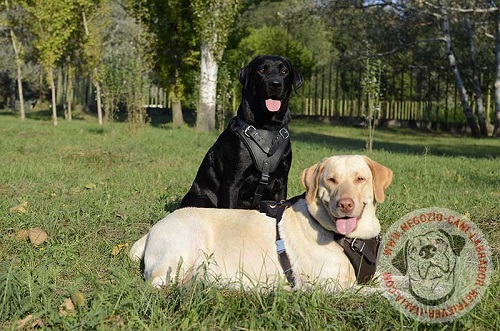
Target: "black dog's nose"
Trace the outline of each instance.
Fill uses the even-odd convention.
[[[274,89],[278,89],[282,87],[282,85],[281,81],[277,80],[274,80],[269,83],[270,87]]]
[[[427,245],[423,247],[422,247],[419,253],[420,257],[427,260],[433,258],[437,250],[437,249],[435,246],[431,245]]]

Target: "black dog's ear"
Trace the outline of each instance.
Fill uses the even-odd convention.
[[[456,256],[460,256],[460,254],[462,250],[465,245],[465,238],[459,235],[452,235],[448,234],[445,230],[439,229],[439,233],[440,232],[447,237],[453,252]]]
[[[288,58],[282,56],[281,58],[287,63],[289,67],[291,72],[293,85],[295,93],[297,93],[297,92],[303,84],[304,83],[304,79],[301,73],[296,70],[293,66],[291,62]]]
[[[296,70],[293,68],[292,67],[293,81],[293,82],[295,93],[297,93],[298,89],[303,85],[304,81],[304,79],[301,73],[300,73]]]
[[[391,262],[394,267],[401,272],[402,275],[406,275],[407,271],[407,264],[406,249],[407,251],[408,242],[406,242],[405,246],[401,249],[400,250],[397,255],[393,258]]]
[[[262,57],[260,54],[259,56],[255,57],[249,64],[239,70],[238,75],[239,80],[242,85],[243,85],[245,89],[247,89],[250,78],[251,73],[256,62],[256,61]]]

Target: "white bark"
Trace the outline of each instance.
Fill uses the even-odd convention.
[[[202,131],[211,131],[215,129],[216,96],[218,68],[218,64],[212,47],[206,43],[202,43],[201,50],[201,65],[200,86],[200,90],[197,119],[197,130]]]
[[[11,38],[12,40],[12,44],[14,49],[16,65],[17,69],[17,78],[18,92],[20,107],[20,116],[21,120],[25,120],[25,114],[24,101],[22,83],[21,68],[22,64],[21,55],[21,47],[20,43],[17,42],[17,39],[12,29],[10,29]]]
[[[442,27],[444,35],[445,47],[445,52],[447,56],[449,61],[450,67],[454,75],[457,88],[458,92],[460,96],[465,117],[470,128],[471,132],[474,137],[478,137],[480,136],[478,128],[471,108],[469,103],[466,90],[460,73],[457,66],[456,59],[453,49],[449,27],[448,15],[445,8],[443,6],[441,10],[442,20]]]
[[[493,137],[500,137],[500,17],[497,13],[496,20],[496,69],[495,92],[495,113],[494,128]]]
[[[474,42],[475,34],[474,30],[469,18],[467,16],[465,21],[466,27],[469,37],[469,49],[470,53],[473,72],[473,79],[472,81],[474,88],[476,98],[477,108],[476,112],[478,119],[481,135],[486,137],[488,135],[485,116],[485,112],[482,93],[481,88],[479,76],[479,71],[476,60],[476,54]]]
[[[53,72],[53,68],[49,68],[48,71],[50,88],[51,88],[52,108],[52,120],[54,125],[58,125],[57,118],[56,99],[56,89],[54,81]]]

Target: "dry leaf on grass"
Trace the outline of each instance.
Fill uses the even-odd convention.
[[[96,184],[92,183],[89,183],[84,186],[85,188],[86,189],[91,190],[96,188],[97,187]]]
[[[86,301],[84,296],[82,292],[78,291],[72,295],[72,299],[75,305],[79,308],[81,308],[85,306],[86,305]]]
[[[112,250],[112,254],[113,256],[117,256],[124,248],[128,247],[128,243],[124,243],[126,244],[119,244],[114,246]]]
[[[17,321],[17,330],[28,329],[43,328],[45,325],[41,318],[36,318],[31,314],[30,314],[25,317]]]
[[[45,242],[48,236],[46,232],[42,229],[37,227],[33,228],[30,228],[28,236],[32,245],[37,246]]]
[[[124,212],[120,211],[116,211],[115,214],[116,217],[119,218],[126,218],[126,214]]]
[[[124,326],[124,321],[122,320],[120,315],[111,315],[113,316],[108,316],[104,321],[105,324],[110,325],[112,328],[116,329],[123,328]]]
[[[74,315],[75,307],[71,299],[70,298],[66,298],[62,304],[60,305],[59,316],[72,316]]]
[[[26,208],[28,204],[28,202],[26,201],[22,201],[19,205],[12,207],[9,210],[10,212],[14,212],[22,214],[26,213]]]
[[[15,235],[15,240],[18,241],[25,241],[27,240],[29,236],[29,232],[28,231],[24,229],[21,229],[17,231]]]

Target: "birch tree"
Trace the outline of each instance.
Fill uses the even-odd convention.
[[[107,14],[108,8],[103,0],[78,0],[80,14],[85,36],[83,46],[83,51],[86,62],[86,66],[92,74],[92,82],[96,90],[96,94],[98,121],[99,125],[103,125],[103,118],[101,90],[99,68],[102,61],[103,54],[103,48],[102,31],[107,25]]]
[[[496,76],[495,83],[495,111],[494,126],[493,137],[500,137],[500,15],[498,11],[495,14],[495,46],[496,44],[495,51],[496,56],[495,71]]]
[[[21,40],[15,31],[15,27],[19,25],[15,20],[11,14],[12,7],[12,3],[8,0],[4,0],[4,7],[7,15],[2,19],[1,25],[6,26],[9,31],[9,33],[12,45],[14,51],[16,67],[16,77],[17,81],[18,95],[20,107],[20,119],[25,120],[24,96],[22,82],[22,68],[23,62],[24,46]]]
[[[195,22],[195,28],[201,38],[201,56],[199,98],[196,125],[198,131],[211,131],[215,129],[215,122],[218,67],[223,55],[230,30],[238,13],[240,0],[193,0],[192,5],[194,10]]]
[[[71,24],[73,17],[74,3],[70,1],[50,0],[25,0],[20,4],[30,13],[32,17],[30,28],[35,37],[34,45],[38,53],[39,60],[47,72],[48,83],[51,89],[52,120],[54,125],[57,125],[56,94],[56,89],[54,81],[54,70],[57,62],[61,57],[64,52],[65,46],[75,27]]]
[[[485,110],[483,100],[479,75],[479,71],[476,59],[475,38],[475,33],[473,25],[470,20],[469,16],[465,16],[465,25],[469,41],[469,48],[470,56],[472,67],[473,76],[472,81],[476,98],[476,102],[477,108],[476,112],[478,119],[480,131],[481,136],[488,137],[487,125],[486,127]]]
[[[458,68],[455,53],[453,48],[450,30],[448,11],[442,1],[439,1],[439,11],[444,42],[445,44],[445,53],[448,59],[451,70],[454,76],[456,85],[461,101],[464,114],[471,130],[471,134],[475,137],[480,137],[480,135],[476,121],[469,102],[466,89],[462,77]]]

